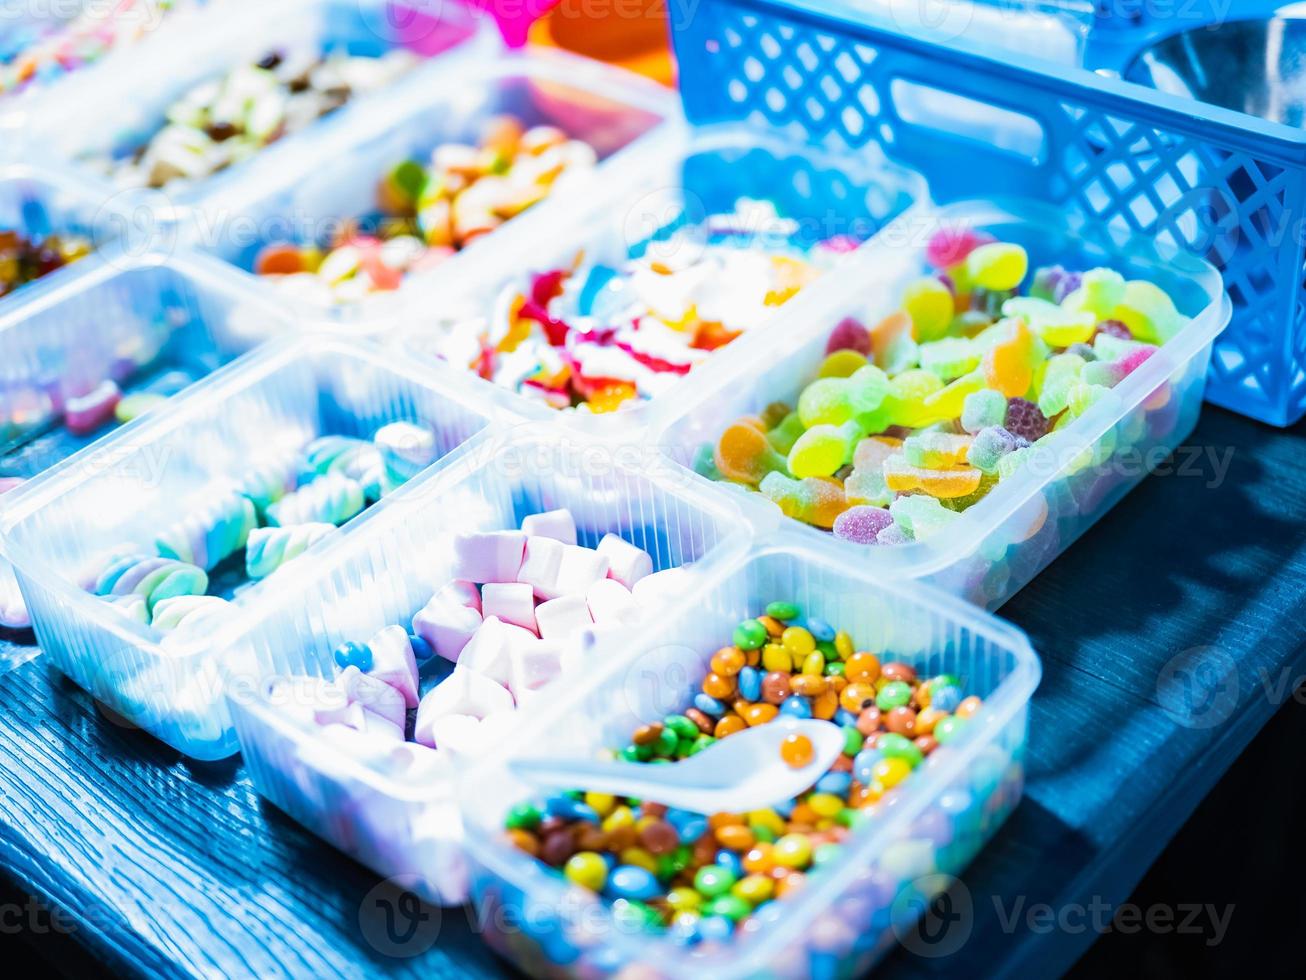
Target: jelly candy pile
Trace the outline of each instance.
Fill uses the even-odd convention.
[[[964,735],[982,704],[977,696],[963,697],[962,680],[946,674],[924,679],[908,664],[854,649],[852,638],[787,602],[772,602],[763,615],[738,624],[728,645],[714,653],[700,692],[683,712],[637,728],[628,744],[610,755],[636,763],[673,764],[720,739],[786,715],[827,720],[843,729],[846,747],[831,767],[810,789],[772,808],[743,813],[698,814],[658,804],[581,790],[513,807],[505,820],[508,842],[562,873],[569,881],[611,900],[614,916],[634,928],[662,931],[683,945],[727,939],[735,930],[783,911],[773,904],[800,890],[807,874],[843,859],[842,845],[862,820],[873,819],[881,802],[909,788],[917,772]],[[800,745],[785,750],[785,762],[800,763]]]
[[[281,243],[266,245],[255,260],[256,274],[277,277],[284,286],[321,303],[354,301],[368,294],[398,289],[406,275],[433,268],[460,249],[547,197],[564,181],[592,171],[598,157],[593,147],[551,126],[526,127],[516,117],[502,116],[488,120],[477,145],[447,142],[436,147],[427,161],[406,158],[384,174],[377,189],[378,212],[354,221],[343,222],[323,248]]]
[[[658,395],[743,332],[760,326],[782,305],[856,242],[836,237],[806,249],[799,245],[797,223],[778,216],[770,203],[741,200],[734,214],[710,216],[703,224],[681,228],[642,255],[615,267],[578,258],[571,266],[543,271],[506,287],[489,318],[473,316],[450,323],[435,344],[434,352],[452,363],[466,365],[482,377],[556,408],[578,407],[599,414]],[[760,225],[769,229],[767,248],[749,247]]]
[[[30,238],[16,230],[0,229],[0,298],[5,296],[19,287],[42,277],[89,254],[92,245],[88,239],[77,235],[50,235],[43,238]]]
[[[1187,321],[1160,288],[1101,267],[1081,272],[1052,267],[1036,270],[1025,296],[1020,291],[1029,271],[1025,249],[970,230],[937,234],[926,251],[935,272],[907,285],[898,310],[869,329],[851,318],[839,324],[828,339],[826,359],[794,404],[775,403],[726,427],[715,444],[701,447],[694,465],[701,474],[761,491],[788,516],[860,544],[896,544],[927,539],[941,531],[1026,462],[1033,447],[1075,421],[1182,329]]]

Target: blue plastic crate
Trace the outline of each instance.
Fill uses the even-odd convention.
[[[1040,198],[1114,229],[1149,235],[1208,259],[1222,271],[1236,310],[1231,326],[1216,342],[1207,392],[1209,400],[1261,420],[1286,426],[1306,414],[1306,284],[1303,280],[1306,204],[1306,132],[1069,66],[1031,60],[1015,63],[1012,53],[959,40],[910,36],[888,22],[876,24],[837,0],[704,0],[689,16],[673,19],[685,113],[696,123],[749,119],[817,140],[859,147],[878,142],[889,155],[925,174],[936,201],[1015,194]],[[1149,20],[1090,31],[1085,54],[1091,60],[1105,29],[1119,46],[1128,29],[1150,38],[1161,28]],[[1192,18],[1174,21],[1174,30],[1194,25]],[[1210,3],[1199,0],[1194,18]]]

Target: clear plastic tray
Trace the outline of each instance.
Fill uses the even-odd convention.
[[[529,720],[505,755],[469,772],[460,793],[478,924],[491,946],[534,976],[607,976],[629,968],[649,977],[771,977],[858,976],[905,932],[928,901],[964,869],[1018,803],[1022,792],[1028,702],[1040,676],[1040,664],[1022,632],[927,586],[876,575],[784,535],[702,578],[692,602],[610,654],[593,676]],[[605,904],[502,840],[503,820],[509,805],[540,794],[514,778],[503,763],[524,756],[591,757],[597,749],[624,744],[633,730],[689,703],[713,655],[735,624],[774,600],[790,601],[852,635],[856,646],[912,663],[922,675],[949,672],[959,676],[968,692],[985,700],[969,738],[935,757],[897,792],[896,800],[849,837],[842,860],[809,875],[798,895],[784,899],[762,929],[742,931],[726,945],[689,951],[666,938],[621,927]]]
[[[0,159],[0,231],[14,230],[29,238],[72,234],[86,238],[92,248],[99,248],[116,238],[130,221],[129,213],[73,175],[60,168],[44,168],[22,163],[5,163]],[[6,312],[25,297],[31,296],[39,289],[55,289],[69,277],[80,263],[72,263],[0,297],[0,313]]]
[[[101,68],[69,79],[46,96],[32,100],[6,124],[17,132],[16,141],[45,158],[76,163],[89,154],[118,156],[135,148],[158,129],[167,106],[189,88],[241,64],[257,60],[270,49],[303,46],[375,56],[401,48],[427,58],[469,42],[489,50],[500,45],[490,25],[456,0],[433,5],[416,0],[286,0],[277,3],[246,1],[214,4],[165,28],[139,46],[130,58],[115,58]],[[386,98],[379,92],[354,97],[341,109],[262,150],[250,160],[205,179],[156,191],[123,191],[118,196],[145,202],[162,221],[246,173],[273,171],[295,137],[329,127],[350,128],[354,119],[366,117],[373,103]],[[86,165],[77,167],[108,196],[114,193],[113,183]]]
[[[173,399],[164,411],[147,414],[5,495],[0,521],[0,542],[13,565],[41,647],[58,668],[121,716],[193,758],[218,759],[237,750],[224,698],[217,651],[245,628],[246,610],[263,592],[289,593],[297,581],[292,573],[247,586],[240,575],[210,581],[210,592],[234,599],[233,609],[207,633],[183,630],[168,634],[134,622],[81,586],[102,567],[104,556],[123,544],[141,545],[147,553],[160,529],[184,517],[197,494],[225,486],[257,467],[282,460],[319,435],[330,433],[369,438],[379,426],[398,419],[422,421],[435,427],[440,454],[450,454],[488,424],[486,412],[467,392],[461,378],[415,369],[370,345],[306,336],[264,346]],[[368,521],[368,510],[345,528]]]
[[[927,218],[909,217],[885,231],[856,267],[839,272],[839,287],[821,296],[796,297],[791,314],[796,325],[788,338],[751,358],[736,360],[708,386],[699,386],[654,422],[654,441],[680,466],[690,468],[696,448],[715,439],[729,422],[778,400],[793,404],[824,358],[829,331],[846,315],[871,325],[896,308],[904,283],[925,271],[923,249],[931,234],[940,227],[974,227],[1028,248],[1032,268],[1057,262],[1071,269],[1107,265],[1132,278],[1148,279],[1167,291],[1191,323],[1013,476],[959,518],[948,533],[926,541],[891,547],[859,546],[790,519],[762,495],[686,473],[686,477],[738,498],[761,529],[784,523],[815,546],[887,575],[928,579],[949,592],[994,609],[1035,576],[1190,434],[1199,415],[1212,343],[1230,318],[1230,303],[1216,271],[1205,261],[1137,238],[1103,240],[1101,231],[1066,219],[1061,212],[1031,202],[952,205]]]
[[[587,260],[614,266],[662,241],[677,228],[696,225],[712,215],[731,214],[746,200],[772,202],[781,217],[794,220],[801,243],[809,247],[837,235],[871,240],[891,220],[928,203],[926,184],[914,173],[887,163],[878,153],[841,154],[741,125],[699,127],[674,134],[648,158],[646,167],[606,193],[597,187],[590,206],[540,216],[539,233],[503,248],[456,287],[411,293],[400,344],[417,355],[435,357],[431,347],[442,326],[468,317],[489,316],[501,291],[531,272],[568,267],[580,252]],[[593,434],[610,435],[634,432],[647,423],[656,405],[678,405],[694,391],[715,386],[720,365],[741,362],[747,350],[774,349],[796,326],[788,314],[789,301],[765,325],[746,332],[657,397],[604,415],[574,410],[557,411],[537,400],[512,392],[511,398],[523,416],[563,421]],[[772,252],[773,226],[749,221],[750,247]],[[820,292],[833,273],[828,273],[802,293]],[[496,388],[491,382],[477,378],[478,386]]]
[[[353,116],[348,127],[324,127],[296,142],[277,162],[215,192],[205,204],[207,216],[192,229],[193,242],[251,273],[259,250],[269,242],[315,243],[339,221],[375,213],[377,186],[383,174],[405,158],[427,160],[435,146],[449,142],[476,143],[488,118],[508,112],[528,125],[552,125],[593,146],[602,162],[598,173],[560,185],[550,197],[425,275],[411,277],[399,291],[375,294],[357,303],[322,306],[322,313],[347,321],[374,320],[395,313],[402,295],[426,282],[434,291],[444,291],[479,260],[492,262],[508,233],[534,241],[580,200],[588,202],[598,179],[620,185],[622,171],[641,165],[654,129],[680,114],[673,93],[637,77],[589,60],[557,53],[487,57],[475,50],[466,56],[454,52],[395,84],[386,97]],[[261,287],[277,289],[276,282],[260,280]]]
[[[149,387],[165,374],[178,371],[196,380],[269,338],[291,331],[298,325],[290,310],[244,291],[230,270],[215,260],[181,251],[172,257],[156,250],[134,255],[114,244],[15,292],[13,304],[0,303],[0,347],[6,356],[0,370],[0,454],[0,475],[31,477],[103,432],[107,426],[83,437],[39,438],[60,419],[66,398],[86,393],[105,380],[114,380],[125,392]]]
[[[331,651],[348,639],[363,642],[386,625],[404,625],[450,577],[451,540],[459,531],[516,529],[526,515],[566,506],[576,519],[579,543],[592,547],[609,531],[650,552],[656,571],[694,562],[690,582],[722,555],[739,554],[746,543],[746,525],[729,504],[650,475],[638,461],[596,445],[559,438],[544,426],[524,426],[502,438],[486,435],[456,463],[417,479],[378,505],[368,525],[324,554],[304,574],[293,601],[269,602],[229,657],[229,698],[243,753],[256,789],[300,823],[383,875],[415,875],[417,889],[434,901],[454,903],[466,897],[466,879],[453,779],[414,785],[311,737],[269,699],[270,676],[261,665],[276,664],[278,674],[332,675]]]

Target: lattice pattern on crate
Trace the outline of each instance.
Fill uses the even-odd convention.
[[[829,31],[814,26],[809,15],[777,16],[769,5],[748,0],[706,0],[676,31],[686,111],[695,122],[748,119],[809,139],[860,148],[872,142],[925,175],[938,199],[1016,193],[1038,197],[1205,257],[1223,271],[1235,308],[1233,323],[1217,342],[1207,395],[1215,402],[1281,425],[1306,413],[1306,293],[1302,230],[1293,225],[1306,211],[1306,174],[1246,152],[1246,141],[1224,146],[1195,119],[1164,125],[1147,123],[1129,99],[1083,87],[1074,99],[1018,69],[948,62],[946,74],[937,53],[870,27],[831,24]],[[947,88],[965,94],[980,112],[990,105],[999,107],[998,137],[960,140],[919,127],[895,85],[945,79]],[[1020,122],[1042,133],[1020,132]],[[1013,146],[995,149],[1009,135]]]

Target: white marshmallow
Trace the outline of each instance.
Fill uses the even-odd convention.
[[[686,587],[689,574],[685,565],[653,573],[637,581],[631,591],[635,602],[640,606],[646,608],[670,599]]]
[[[485,617],[496,617],[502,621],[536,632],[535,601],[532,585],[524,583],[489,583],[484,586],[482,596],[482,610]]]
[[[445,584],[435,595],[460,605],[482,612],[482,604],[480,592],[474,582],[462,580],[455,580]]]
[[[467,715],[481,719],[497,712],[513,712],[514,699],[506,688],[487,677],[460,665],[453,674],[426,694],[418,708],[414,737],[417,743],[432,747],[436,745],[432,730],[437,719],[449,715]]]
[[[516,581],[522,562],[527,536],[520,531],[496,531],[459,534],[454,539],[453,578],[478,583]]]
[[[594,550],[576,546],[564,546],[556,587],[557,595],[575,595],[584,596],[593,584],[607,576],[609,565],[608,558]]]
[[[372,653],[373,662],[368,674],[392,686],[403,696],[405,704],[409,709],[418,705],[418,671],[415,658],[407,632],[403,627],[395,625],[384,628],[374,635],[367,644]]]
[[[510,653],[514,645],[533,642],[537,639],[532,632],[521,627],[503,622],[492,616],[487,619],[465,649],[458,666],[475,671],[505,686],[509,683],[511,675]]]
[[[597,624],[623,624],[633,621],[639,613],[639,608],[628,588],[616,579],[608,578],[594,583],[586,594],[586,603],[592,620]]]
[[[413,632],[426,640],[439,655],[452,662],[458,662],[461,652],[483,623],[480,610],[457,602],[453,596],[442,589],[413,617]]]
[[[514,647],[511,656],[512,671],[511,690],[519,706],[533,700],[544,687],[561,674],[562,646],[554,641],[538,640],[532,644],[524,644]]]
[[[567,545],[575,545],[577,541],[577,532],[573,516],[566,508],[527,516],[522,522],[521,530],[529,536],[540,536],[553,539]]]
[[[532,586],[535,595],[542,599],[551,599],[560,594],[557,590],[558,581],[565,545],[551,538],[537,536],[533,536],[526,540],[524,558],[517,575],[517,581]]]
[[[574,636],[579,630],[591,626],[593,622],[584,597],[577,595],[568,595],[541,603],[535,610],[541,638],[545,640],[565,641]]]
[[[484,718],[461,714],[446,715],[436,719],[431,730],[431,736],[439,750],[460,757],[480,757],[498,746],[509,733],[517,720],[513,711],[495,713]]]
[[[608,576],[630,590],[639,580],[653,573],[653,563],[650,554],[626,541],[617,535],[609,533],[605,535],[598,545],[597,552],[607,558],[609,562]]]

